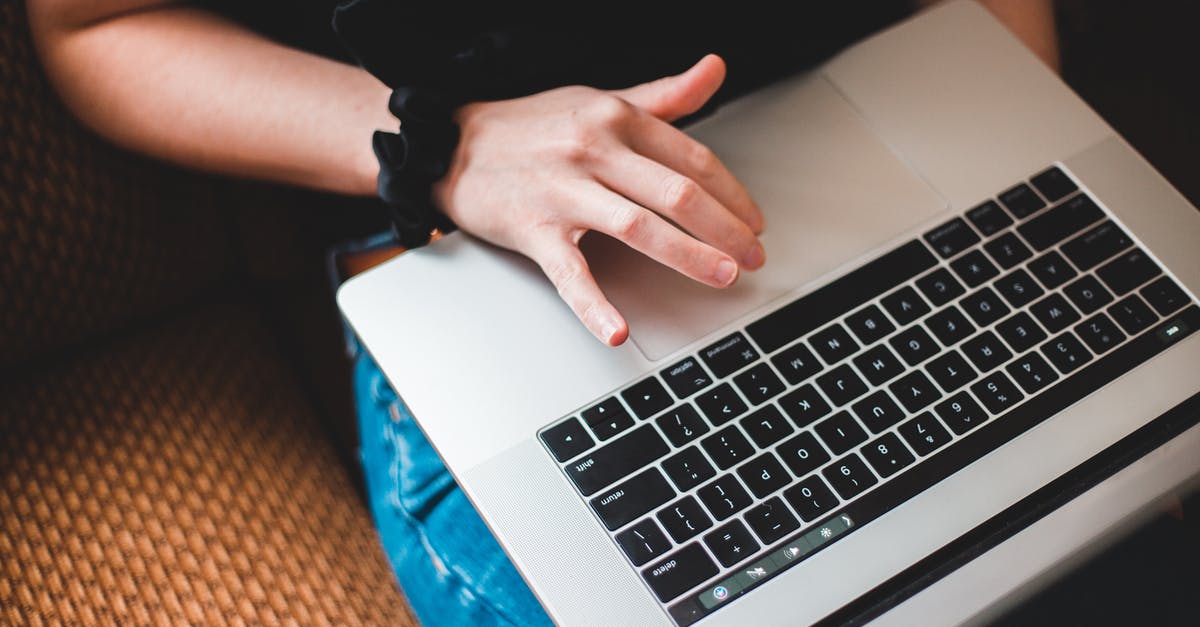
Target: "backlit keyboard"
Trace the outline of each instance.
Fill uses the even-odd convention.
[[[857,269],[544,429],[539,437],[652,592],[680,626],[694,622],[872,520],[1125,373],[1200,327],[1200,307],[1062,168],[1053,167]]]

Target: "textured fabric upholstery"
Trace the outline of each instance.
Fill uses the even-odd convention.
[[[197,293],[227,277],[235,257],[229,211],[218,201],[219,180],[186,173],[129,155],[104,143],[75,122],[60,103],[40,70],[29,36],[23,3],[16,0],[0,0],[0,368],[111,330],[194,299]]]
[[[67,362],[4,384],[0,396],[0,624],[280,624],[406,624],[412,622],[374,534],[369,514],[289,372],[277,360],[256,315],[235,307],[217,307],[129,340],[120,340]]]
[[[286,338],[280,329],[318,327],[266,317],[281,312],[307,321],[315,314],[294,312],[300,299],[281,287],[300,280],[321,282],[319,248],[295,244],[301,230],[282,216],[319,215],[334,199],[192,174],[125,153],[93,136],[70,117],[48,84],[33,53],[22,1],[0,0],[0,625],[289,624],[311,625],[413,624],[343,454],[339,456],[320,417],[316,377],[302,375],[295,355],[308,349]],[[340,335],[329,303],[319,333],[335,346]]]

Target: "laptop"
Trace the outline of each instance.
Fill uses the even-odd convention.
[[[713,149],[751,192],[766,215],[766,266],[723,292],[698,285],[602,236],[584,238],[585,251],[603,288],[631,325],[631,340],[618,348],[603,347],[582,327],[533,263],[458,232],[348,281],[338,292],[340,308],[552,618],[562,625],[764,625],[877,621],[885,625],[986,621],[1200,475],[1200,306],[1200,213],[978,4],[962,1],[945,4],[862,41],[820,67],[730,103],[687,131]]]

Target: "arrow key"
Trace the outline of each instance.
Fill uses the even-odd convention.
[[[592,447],[594,442],[576,418],[572,417],[568,420],[545,431],[540,436],[558,462],[564,462],[575,457]]]
[[[642,419],[647,419],[670,407],[673,399],[656,377],[651,376],[631,386],[621,393],[622,397],[637,416]]]

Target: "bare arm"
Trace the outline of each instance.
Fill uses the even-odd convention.
[[[369,142],[372,131],[397,126],[386,108],[389,89],[364,70],[279,45],[222,18],[164,0],[28,0],[28,10],[35,42],[52,81],[70,108],[88,126],[124,147],[188,166],[245,177],[259,178],[348,194],[373,195],[378,167]]]

